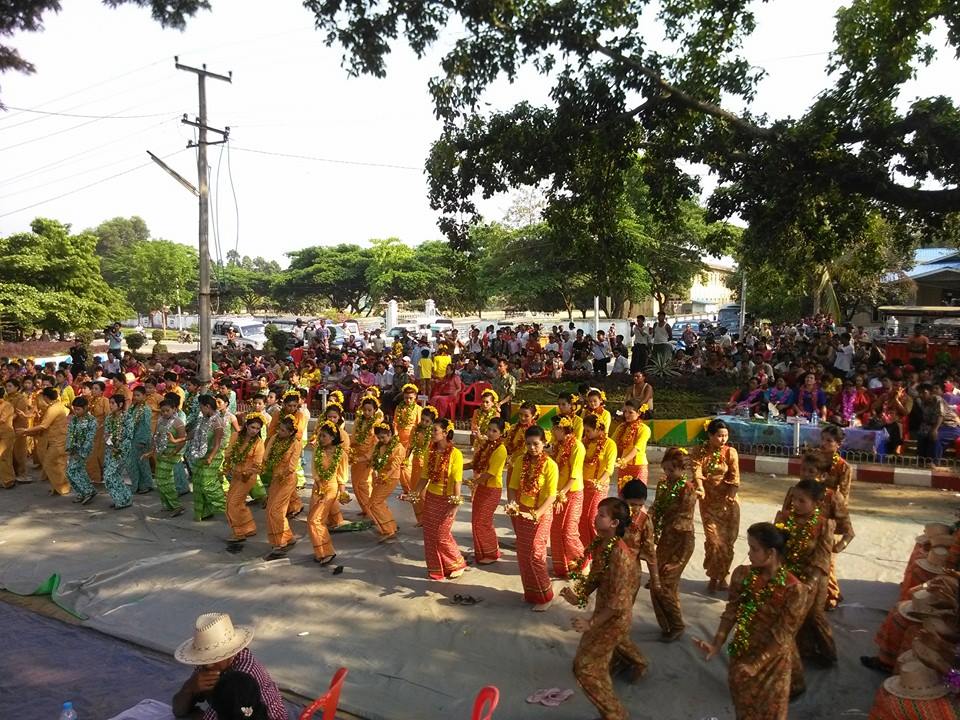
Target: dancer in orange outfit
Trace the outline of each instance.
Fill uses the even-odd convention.
[[[626,400],[623,406],[623,422],[616,428],[611,436],[618,448],[617,472],[618,486],[619,491],[630,479],[638,479],[647,485],[648,479],[648,463],[646,455],[646,446],[651,434],[650,427],[641,420],[641,406],[638,400]]]
[[[41,403],[42,419],[36,426],[29,428],[22,428],[15,430],[19,437],[37,436],[37,454],[41,464],[43,474],[51,486],[49,493],[52,496],[69,494],[70,488],[66,475],[67,461],[66,447],[67,431],[70,412],[61,402],[57,390],[52,387],[46,387],[41,392]]]
[[[550,546],[555,578],[565,579],[571,566],[583,555],[584,548],[579,535],[579,526],[583,505],[584,486],[583,471],[585,448],[576,437],[572,421],[568,418],[555,415],[552,420],[554,443],[553,458],[558,466],[558,487],[551,527]]]
[[[277,424],[274,435],[269,438],[265,450],[264,475],[270,477],[266,510],[269,541],[272,547],[271,553],[267,555],[268,560],[283,557],[296,542],[288,522],[287,515],[292,496],[296,493],[296,471],[300,461],[301,448],[297,436],[297,429],[293,418],[284,416]]]
[[[13,422],[15,437],[13,451],[13,459],[15,478],[21,482],[27,482],[28,463],[31,452],[31,439],[16,431],[29,428],[34,412],[32,406],[32,382],[31,378],[24,378],[22,386],[19,380],[12,378],[5,382],[6,400],[14,407],[15,415]]]
[[[473,450],[476,451],[480,444],[486,441],[487,435],[487,428],[490,420],[495,417],[500,417],[499,398],[496,392],[490,388],[481,392],[480,407],[476,408],[471,418],[471,439]]]
[[[511,460],[523,455],[526,449],[525,442],[525,434],[527,430],[535,425],[537,418],[537,409],[534,403],[526,401],[519,406],[517,424],[507,429],[504,442],[509,456]]]
[[[376,422],[376,414],[379,409],[379,403],[374,397],[366,397],[361,401],[360,412],[356,417],[350,445],[351,480],[355,496],[360,508],[360,514],[364,516],[369,515],[369,506],[371,490],[371,462],[373,451],[377,441],[373,429]]]
[[[405,450],[409,451],[412,433],[420,421],[421,408],[417,403],[418,389],[416,385],[409,383],[401,387],[402,397],[400,405],[395,409],[393,420],[393,432]]]
[[[730,631],[734,629],[734,636],[728,649],[731,659],[729,666],[728,680],[737,720],[787,720],[790,690],[791,665],[796,651],[795,636],[804,619],[807,600],[807,587],[789,572],[785,564],[786,535],[770,523],[757,523],[748,528],[749,566],[737,567],[733,574],[728,602],[712,642],[694,639],[709,661],[720,651]]]
[[[226,498],[226,517],[233,533],[227,543],[238,545],[256,534],[257,530],[253,516],[246,504],[246,499],[258,479],[264,456],[264,445],[261,435],[264,420],[259,414],[251,413],[245,418],[242,431],[234,436],[224,456],[224,474],[229,480],[229,488]]]
[[[417,491],[423,502],[423,531],[425,556],[428,574],[431,579],[458,578],[464,573],[466,563],[452,534],[452,527],[458,507],[462,502],[461,489],[463,470],[463,454],[453,445],[454,429],[452,421],[441,417],[434,422],[432,443],[424,476]]]
[[[590,546],[591,566],[587,577],[579,576],[574,587],[563,588],[562,595],[566,601],[581,608],[586,607],[589,595],[595,593],[597,603],[589,621],[579,616],[572,620],[573,629],[583,633],[574,661],[574,674],[588,698],[600,712],[602,720],[627,720],[628,714],[614,691],[611,673],[611,664],[623,665],[630,671],[632,680],[641,679],[648,664],[639,649],[630,638],[633,605],[640,586],[640,570],[633,551],[622,539],[630,524],[630,512],[625,503],[617,498],[606,498],[600,504],[596,518],[597,538]]]
[[[739,532],[740,507],[737,492],[740,484],[739,461],[737,451],[728,445],[729,429],[722,419],[713,419],[707,426],[708,441],[694,453],[692,459],[695,482],[698,488],[703,488],[704,495],[699,504],[705,539],[705,553],[704,568],[709,579],[708,591],[713,592],[728,588],[726,579],[733,561],[734,545]]]
[[[474,549],[474,561],[479,565],[491,564],[500,558],[500,550],[496,531],[494,527],[494,516],[502,497],[503,473],[508,457],[503,441],[504,422],[497,417],[490,420],[487,429],[487,441],[481,445],[474,454],[471,466],[473,471],[472,486],[472,530]]]
[[[369,512],[380,535],[379,542],[384,542],[393,539],[397,533],[397,524],[387,504],[388,499],[400,481],[401,474],[407,464],[406,451],[399,438],[394,435],[392,426],[384,421],[375,425],[374,431],[377,441],[371,458],[372,478],[372,490],[369,502]]]
[[[344,459],[349,470],[350,435],[344,427],[343,409],[341,403],[334,401],[328,402],[324,411],[324,417],[336,426],[340,439],[339,447],[341,447]],[[347,524],[342,515],[340,502],[340,498],[346,491],[347,476],[345,474],[340,480],[337,495],[331,503],[327,516],[327,528],[336,528],[341,525]],[[318,448],[320,423],[309,445],[312,449]]]
[[[314,483],[307,523],[314,551],[314,560],[322,565],[327,565],[337,556],[327,527],[329,520],[328,516],[333,510],[339,494],[346,483],[348,468],[347,450],[344,446],[340,429],[334,421],[328,419],[319,424],[316,435],[317,446],[314,453],[313,472]]]
[[[426,465],[433,433],[433,423],[439,416],[437,409],[429,405],[421,410],[419,422],[412,432],[407,457],[410,469],[408,478],[406,472],[401,473],[400,480],[402,488],[407,500],[411,502],[415,515],[418,527],[422,526],[422,504],[417,493]]]
[[[559,473],[555,462],[545,452],[545,433],[537,424],[526,430],[525,439],[526,452],[514,458],[508,488],[509,505],[508,514],[512,517],[516,536],[517,561],[520,569],[525,601],[532,604],[535,611],[545,611],[554,597],[546,563],[546,553],[553,513],[552,507],[556,497]]]
[[[599,504],[609,493],[609,483],[615,468],[617,457],[617,447],[614,441],[607,436],[606,429],[601,418],[595,415],[589,415],[584,418],[585,455],[584,466],[584,498],[579,527],[580,540],[584,547],[588,546],[596,536],[594,522]]]
[[[16,435],[14,428],[14,420],[16,413],[14,406],[5,399],[6,390],[0,387],[0,487],[7,489],[17,486],[13,460]]]

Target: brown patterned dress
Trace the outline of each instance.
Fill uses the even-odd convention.
[[[587,580],[586,593],[596,592],[595,617],[604,609],[614,612],[605,622],[590,627],[582,636],[574,661],[573,670],[579,683],[604,720],[627,720],[628,714],[613,689],[610,667],[615,652],[628,663],[639,669],[646,668],[646,661],[639,649],[630,639],[632,607],[640,585],[640,571],[635,552],[621,540],[614,545],[604,568],[596,557]]]
[[[807,590],[805,585],[788,573],[786,584],[775,590],[769,601],[760,606],[752,618],[748,649],[730,661],[728,679],[737,720],[787,720],[792,666],[796,652],[795,636],[803,621],[807,604]],[[743,592],[743,585],[751,570],[750,566],[744,565],[735,569],[731,578],[729,599],[721,621],[721,627],[734,628]]]
[[[735,543],[739,532],[740,506],[737,492],[740,482],[739,462],[737,450],[726,444],[720,448],[718,460],[714,460],[715,453],[705,444],[692,454],[692,466],[697,484],[704,488],[705,496],[698,502],[705,536],[704,544],[705,550],[704,569],[711,580],[721,581],[725,579],[733,562]]]
[[[663,508],[662,515],[654,515],[653,522],[660,532],[656,548],[657,563],[660,582],[660,592],[651,591],[651,598],[657,620],[664,634],[672,634],[685,629],[679,598],[679,585],[683,572],[693,553],[695,544],[693,523],[696,504],[696,488],[693,481],[689,480],[673,502]],[[671,483],[663,478],[657,486],[657,497],[669,492]],[[655,499],[654,508],[658,507]]]

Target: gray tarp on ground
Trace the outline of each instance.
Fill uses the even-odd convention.
[[[283,687],[309,697],[320,694],[339,665],[350,670],[340,707],[371,720],[467,718],[475,692],[488,682],[501,688],[501,703],[496,718],[574,720],[594,717],[595,711],[579,690],[574,698],[555,710],[524,703],[536,688],[576,687],[570,666],[579,636],[568,628],[575,610],[559,600],[544,614],[534,614],[522,603],[515,556],[509,549],[500,564],[473,569],[457,582],[435,583],[425,578],[421,539],[407,504],[395,503],[403,540],[379,546],[371,533],[336,534],[337,562],[346,568],[339,577],[314,563],[306,536],[285,561],[267,565],[256,557],[266,551],[262,510],[254,510],[262,532],[239,557],[226,553],[222,541],[229,531],[223,521],[197,523],[187,514],[173,521],[161,518],[156,493],[136,499],[136,508],[115,513],[103,494],[87,506],[72,505],[68,498],[46,498],[44,486],[35,484],[4,493],[0,521],[0,585],[19,593],[32,593],[54,574],[61,576],[55,602],[82,616],[92,628],[168,653],[189,634],[195,615],[219,609],[256,628],[253,650]],[[857,656],[873,652],[873,634],[893,602],[919,518],[856,516],[857,542],[838,562],[847,606],[831,615],[842,661],[832,670],[808,669],[808,693],[791,707],[791,719],[865,717],[881,677],[860,667]],[[698,526],[698,548],[687,569],[682,589],[689,636],[670,646],[660,644],[648,596],[643,590],[636,606],[633,636],[652,660],[649,676],[636,686],[616,684],[634,719],[681,720],[733,717],[726,681],[726,659],[704,663],[688,637],[712,637],[724,603],[704,593],[701,534]],[[742,526],[771,518],[776,509],[771,503],[744,502]],[[463,548],[470,544],[469,504],[460,509],[454,531]],[[456,592],[484,598],[477,607],[458,607],[449,601]],[[108,683],[127,677],[122,668],[101,667]],[[737,562],[746,561],[746,542],[738,540]],[[497,515],[501,535],[510,535],[505,517]],[[784,484],[782,480],[749,476],[745,480]],[[143,697],[156,696],[152,688],[140,687]],[[296,522],[296,534],[306,534],[303,522]]]

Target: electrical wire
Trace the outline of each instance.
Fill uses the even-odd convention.
[[[403,165],[336,159],[268,151],[249,148],[237,147],[236,149],[241,152],[247,152],[264,155],[306,160],[336,164],[386,168],[391,169],[419,171],[423,171],[422,167],[407,166]]]
[[[237,196],[232,174],[230,146],[229,141],[225,142],[227,153],[227,161],[228,175],[232,194],[235,208],[235,251],[239,256],[239,210]]]
[[[46,199],[0,214],[0,218],[6,217],[77,193],[82,191],[136,171],[143,168],[153,165],[153,160],[136,166],[115,174],[95,181],[88,184]],[[181,149],[165,155],[160,159],[166,159],[184,151]]]
[[[129,156],[95,167],[86,169],[69,175],[54,179],[45,181],[41,184],[17,189],[4,195],[0,195],[0,200],[29,192],[62,182],[80,176],[92,173],[127,162],[134,159],[142,157],[142,151],[135,155]]]
[[[35,142],[43,140],[101,121],[105,119],[110,119],[111,116],[99,116],[93,119],[89,119],[84,122],[46,134],[42,136],[36,137],[16,143],[0,148],[0,152],[19,147]],[[136,106],[131,106],[115,113],[115,115],[130,109]]]
[[[152,124],[132,133],[110,141],[55,160],[44,165],[33,167],[32,169],[16,175],[0,179],[0,186],[26,178],[41,173],[45,170],[55,167],[58,168],[66,164],[71,160],[136,136],[174,121],[178,121],[179,117],[175,118],[169,118],[158,123]]]
[[[47,116],[52,116],[93,119],[138,119],[167,116],[173,113],[171,112],[158,113],[139,115],[128,115],[124,116],[118,115],[100,115],[78,114],[39,110],[39,109],[20,108],[8,105],[7,108],[14,110],[18,110],[22,112],[39,114]],[[0,127],[0,129],[8,129],[6,128]]]

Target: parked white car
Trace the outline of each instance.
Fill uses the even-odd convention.
[[[217,318],[213,321],[211,342],[214,348],[220,348],[229,347],[231,343],[236,347],[262,351],[267,343],[264,324],[253,317],[244,317],[240,316]]]

